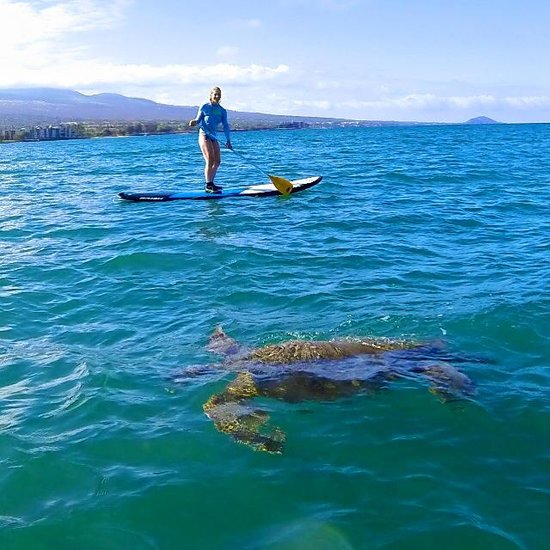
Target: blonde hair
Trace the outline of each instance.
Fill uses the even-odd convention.
[[[210,99],[214,93],[215,92],[219,92],[221,96],[221,88],[217,86],[216,86],[212,88],[210,92]]]

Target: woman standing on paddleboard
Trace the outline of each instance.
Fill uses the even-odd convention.
[[[215,185],[214,181],[217,171],[221,163],[221,157],[220,146],[217,136],[217,128],[222,124],[226,140],[226,147],[232,149],[230,138],[230,130],[227,117],[227,111],[220,105],[221,95],[221,89],[218,87],[213,87],[210,93],[210,100],[199,108],[196,118],[189,122],[189,126],[199,125],[199,145],[205,161],[205,191],[211,193],[220,193],[223,187]]]

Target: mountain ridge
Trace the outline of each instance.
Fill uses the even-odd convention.
[[[121,94],[106,92],[88,95],[66,88],[33,87],[35,88],[0,88],[0,128],[33,125],[46,125],[73,122],[125,122],[178,121],[182,123],[195,117],[198,106],[185,105],[179,106],[159,103],[149,99],[125,96]],[[288,128],[344,126],[401,126],[451,124],[447,123],[385,120],[369,120],[306,116],[302,115],[285,115],[229,110],[232,128],[239,129],[286,127]],[[498,122],[482,115],[461,124],[498,124]]]
[[[0,89],[0,124],[4,123],[13,124],[16,120],[26,124],[96,121],[161,121],[188,120],[195,117],[198,106],[179,106],[159,103],[148,99],[131,97],[113,93],[103,93],[88,95],[72,90],[56,88],[11,88],[9,89]],[[322,122],[339,121],[344,119],[302,116],[280,115],[264,113],[256,113],[228,110],[232,118],[232,124],[236,121],[276,124],[294,120],[305,122]]]

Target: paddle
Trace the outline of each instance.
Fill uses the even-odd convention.
[[[293,187],[290,181],[282,177],[268,174],[249,159],[245,157],[242,153],[237,152],[234,148],[229,149],[246,162],[255,168],[265,176],[267,176],[276,188],[282,195],[287,196],[291,193]],[[220,140],[210,134],[207,134],[210,138],[215,140],[221,144]]]
[[[267,176],[279,192],[285,196],[289,195],[291,192],[293,187],[291,182],[286,179],[279,176],[271,175],[266,172],[244,156],[243,154],[231,149],[231,151],[241,158],[246,162],[255,168],[264,175]]]

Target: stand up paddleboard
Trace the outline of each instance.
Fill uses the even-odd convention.
[[[216,200],[225,198],[248,197],[259,197],[281,195],[281,194],[272,183],[259,184],[232,188],[224,188],[221,193],[209,193],[197,190],[182,192],[157,192],[143,193],[123,192],[119,193],[119,197],[125,200],[137,202],[160,202],[180,200]],[[291,181],[292,185],[291,193],[299,192],[312,187],[317,184],[322,180],[322,175]]]

